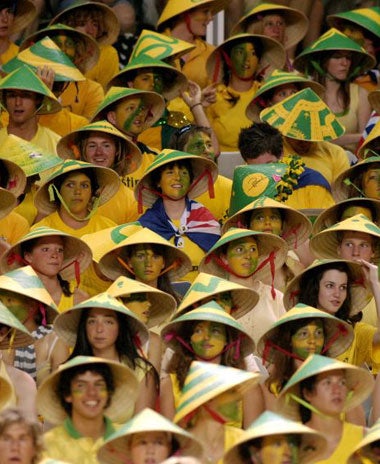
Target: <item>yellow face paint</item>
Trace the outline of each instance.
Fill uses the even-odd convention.
[[[362,189],[364,194],[367,198],[380,199],[380,169],[370,169],[364,173],[362,183]]]
[[[200,321],[194,328],[193,334],[190,339],[191,345],[196,355],[202,359],[209,360],[213,359],[221,354],[226,344],[227,339],[225,326],[222,324],[210,321]]]
[[[256,240],[251,237],[246,237],[241,239],[235,240],[230,243],[227,248],[226,257],[228,265],[233,272],[238,276],[243,277],[247,277],[253,274],[257,267],[259,254]]]
[[[260,455],[262,464],[282,464],[285,462],[291,464],[296,464],[299,462],[298,457],[298,446],[297,441],[293,435],[279,435],[264,436],[259,456]]]
[[[323,325],[320,320],[315,320],[297,330],[295,334],[291,338],[292,351],[296,354],[302,359],[306,359],[309,355],[314,354],[321,354],[325,341]]]

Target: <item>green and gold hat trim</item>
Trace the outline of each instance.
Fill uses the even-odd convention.
[[[113,125],[106,120],[100,120],[86,125],[62,137],[57,144],[57,154],[63,159],[79,159],[83,160],[83,154],[80,149],[80,141],[90,136],[92,132],[97,132],[114,137],[120,142],[123,153],[123,158],[127,159],[122,170],[115,169],[119,175],[124,176],[137,170],[140,166],[142,162],[142,155],[138,146],[129,139]]]
[[[376,264],[380,263],[380,228],[361,213],[339,222],[311,237],[310,244],[311,250],[317,257],[327,259],[334,259],[337,255],[337,250],[339,246],[342,232],[351,231],[366,233],[372,237],[374,241],[374,246],[373,246],[375,254],[372,260]]]
[[[252,441],[261,438],[278,435],[294,435],[301,436],[301,441],[298,451],[298,464],[310,464],[320,460],[327,444],[326,440],[323,435],[299,422],[294,421],[271,411],[265,411],[255,420],[251,424],[227,451],[224,455],[223,464],[236,464],[242,462],[241,457],[240,448]]]
[[[175,314],[173,315],[172,320],[190,311],[195,304],[200,305],[204,304],[206,300],[226,292],[231,293],[233,305],[231,315],[237,319],[244,315],[255,307],[259,300],[259,296],[257,292],[252,289],[222,278],[201,272],[197,276],[184,296]]]
[[[161,338],[170,346],[175,348],[179,342],[176,338],[176,335],[180,329],[184,324],[191,323],[195,321],[208,321],[222,324],[231,328],[234,329],[241,338],[241,353],[244,356],[254,351],[254,341],[242,325],[232,316],[225,312],[223,308],[219,304],[214,301],[210,301],[200,306],[173,319],[164,326],[161,331]]]
[[[54,81],[61,82],[80,81],[84,81],[85,77],[74,64],[68,56],[48,37],[44,37],[44,38],[35,43],[28,48],[22,51],[13,59],[9,61],[3,66],[3,70],[8,73],[24,64],[29,66],[34,72],[38,68],[36,67],[47,66],[54,70]]]
[[[217,166],[212,160],[188,153],[176,150],[168,149],[164,149],[156,156],[139,181],[134,190],[136,200],[141,204],[147,207],[151,207],[159,197],[159,193],[156,186],[152,182],[152,173],[170,163],[179,162],[183,160],[188,160],[192,168],[194,179],[192,185],[190,185],[189,190],[186,194],[189,198],[196,198],[208,190],[211,198],[213,193],[213,185],[217,178],[218,174],[218,170]]]
[[[182,389],[175,415],[173,422],[178,423],[191,413],[196,411],[200,407],[223,393],[225,393],[232,389],[241,395],[246,391],[259,383],[261,376],[260,374],[208,362],[194,361],[191,364]]]
[[[23,30],[34,21],[38,14],[37,9],[33,2],[28,0],[23,0],[21,1],[17,1],[16,11],[12,25],[9,32],[11,36],[12,35]]]
[[[100,271],[107,277],[113,281],[122,275],[130,276],[132,273],[127,264],[126,249],[140,245],[149,245],[153,244],[161,246],[164,254],[165,266],[163,273],[167,273],[169,280],[174,281],[178,280],[192,270],[192,266],[191,261],[185,252],[176,247],[163,237],[147,228],[142,228],[116,244],[102,255],[99,260]]]
[[[61,11],[51,20],[49,26],[57,23],[61,23],[65,24],[66,18],[68,14],[75,13],[76,9],[78,14],[82,8],[90,7],[95,11],[100,10],[105,26],[106,33],[101,37],[96,39],[97,42],[102,45],[113,45],[116,41],[120,33],[120,23],[113,9],[104,3],[92,1],[75,0],[71,4]]]
[[[57,205],[55,201],[56,196],[59,198],[57,191],[54,187],[54,182],[59,177],[76,171],[89,169],[93,170],[99,187],[98,192],[92,192],[95,199],[95,205],[99,206],[107,202],[118,190],[121,182],[117,173],[112,169],[76,160],[64,160],[60,165],[59,164],[40,187],[35,195],[34,202],[38,210],[46,215],[50,214],[57,210]],[[92,208],[92,212],[95,212],[96,206]]]
[[[118,423],[123,423],[127,420],[132,417],[134,406],[139,390],[139,382],[134,372],[128,367],[122,363],[93,356],[76,356],[58,367],[55,371],[46,378],[38,388],[36,404],[38,412],[48,421],[53,424],[61,424],[67,416],[67,414],[61,403],[57,393],[61,375],[65,371],[80,366],[87,366],[90,371],[93,364],[104,364],[109,366],[112,372],[115,389],[111,399],[110,404],[105,410],[105,415],[112,421]]]
[[[38,174],[59,166],[62,162],[61,158],[54,154],[46,151],[42,148],[13,134],[9,134],[0,148],[0,158],[5,159],[18,165],[28,178],[29,177]]]
[[[2,273],[6,273],[21,267],[24,260],[21,253],[22,248],[26,243],[40,238],[57,236],[62,238],[64,246],[64,259],[62,269],[59,273],[62,278],[69,281],[79,277],[76,273],[83,272],[92,263],[92,253],[90,247],[81,238],[75,237],[59,230],[44,226],[35,228],[25,235],[4,254],[0,257],[0,269]],[[76,269],[76,262],[78,267]]]
[[[7,90],[23,90],[33,92],[43,97],[43,100],[39,108],[37,108],[36,113],[38,115],[55,113],[61,110],[61,105],[57,99],[47,86],[43,82],[30,68],[29,66],[24,65],[17,69],[0,80],[0,104],[6,111],[5,98],[4,92]]]
[[[143,55],[149,56],[155,59],[162,60],[177,59],[195,49],[195,45],[172,36],[168,36],[151,30],[143,29],[140,34],[133,48],[129,61],[131,61]]]
[[[81,315],[83,310],[89,310],[95,308],[105,308],[122,314],[127,318],[129,326],[134,335],[137,335],[136,346],[142,347],[145,346],[149,338],[148,328],[141,322],[135,314],[131,311],[121,302],[107,292],[102,292],[72,307],[71,309],[59,314],[54,323],[54,329],[61,339],[69,346],[73,347],[76,342],[78,334],[78,327]]]
[[[380,32],[379,28],[380,20],[380,7],[375,6],[368,8],[362,8],[346,11],[339,13],[328,15],[326,19],[330,27],[334,27],[341,30],[346,23],[350,23],[363,29],[369,32],[378,38],[380,38]]]
[[[295,84],[299,90],[306,88],[311,88],[319,97],[323,97],[325,89],[322,85],[317,82],[313,81],[305,76],[300,74],[296,74],[292,72],[287,72],[276,68],[263,82],[259,90],[255,93],[254,98],[249,104],[246,109],[246,116],[253,121],[258,122],[260,121],[260,111],[268,106],[266,100],[268,97],[267,93],[281,86]]]
[[[180,2],[177,0],[168,0],[159,18],[156,26],[159,31],[162,31],[167,26],[167,22],[172,19],[186,12],[195,8],[203,7],[207,7],[211,9],[213,15],[227,7],[228,1],[226,0],[181,0]]]
[[[145,123],[145,129],[151,126],[158,121],[165,109],[165,102],[163,97],[156,92],[146,91],[136,89],[121,87],[111,87],[107,92],[103,100],[97,109],[93,117],[93,121],[103,119],[107,119],[107,113],[112,110],[115,105],[125,99],[130,98],[134,99],[138,98],[142,100],[145,106],[149,107],[151,115]]]
[[[1,219],[7,216],[17,205],[17,199],[15,195],[10,191],[6,189],[0,187],[0,219]]]
[[[270,107],[263,110],[260,114],[260,119],[265,122],[278,129],[283,135],[287,137],[305,141],[330,141],[339,137],[344,134],[345,129],[331,110],[312,89],[306,88],[278,103]]]
[[[72,38],[76,44],[81,43],[83,44],[85,49],[80,57],[80,65],[77,65],[81,72],[85,73],[95,66],[99,59],[100,51],[98,43],[89,35],[83,32],[63,24],[58,23],[36,31],[26,38],[23,41],[20,45],[20,52],[30,47],[37,42],[46,37],[52,38],[62,35],[67,36]]]
[[[163,82],[162,96],[168,101],[180,96],[188,87],[188,79],[183,73],[172,66],[164,62],[146,55],[140,55],[132,60],[118,73],[108,82],[107,86],[110,87],[115,86],[128,87],[128,81],[131,81],[135,77],[136,71],[140,70],[143,72],[145,68],[147,71],[156,73],[162,76]]]
[[[100,448],[98,452],[98,458],[100,463],[106,464],[119,464],[130,461],[130,437],[136,434],[142,433],[143,434],[151,432],[163,432],[167,433],[177,441],[179,445],[178,453],[182,456],[188,456],[201,458],[203,453],[203,448],[200,442],[191,434],[178,426],[157,412],[149,408],[145,408],[126,423],[119,428],[108,438]]]
[[[305,321],[305,326],[311,320],[315,319],[322,320],[325,340],[324,345],[324,355],[335,358],[346,351],[352,344],[354,337],[354,333],[351,325],[344,321],[339,319],[332,315],[308,305],[299,303],[289,310],[274,323],[272,325],[268,331],[263,334],[258,342],[257,349],[258,353],[266,360],[272,360],[271,352],[278,347],[277,343],[278,337],[280,333],[289,331],[288,323],[290,325],[294,322]],[[290,347],[281,346],[278,348],[291,351]]]
[[[370,394],[374,386],[374,378],[370,371],[366,368],[362,368],[324,356],[313,354],[307,358],[292,376],[282,390],[277,400],[277,411],[281,414],[294,420],[300,420],[300,414],[299,412],[301,400],[303,405],[308,404],[308,402],[302,399],[302,395],[300,391],[300,383],[304,380],[317,375],[335,371],[344,371],[346,378],[346,384],[348,392],[344,406],[343,411],[347,411],[352,409],[362,403]]]
[[[338,258],[336,252],[334,257],[327,259],[318,259],[296,276],[289,282],[283,296],[283,303],[286,310],[288,310],[297,304],[299,301],[300,286],[303,279],[313,278],[320,268],[326,267],[331,268],[336,264],[337,266],[342,265],[347,266],[352,276],[353,281],[350,286],[351,302],[351,306],[349,316],[352,317],[363,309],[368,304],[372,297],[372,295],[364,284],[364,275],[361,265],[357,262]]]
[[[26,328],[0,300],[0,324],[9,327],[9,331],[8,336],[3,336],[0,342],[0,350],[6,350],[12,348],[24,347],[33,344],[35,340],[30,332]]]
[[[378,419],[366,432],[364,436],[360,441],[353,449],[351,454],[347,461],[347,464],[371,464],[377,462],[371,460],[372,456],[373,458],[375,453],[371,452],[370,445],[380,440],[380,419]]]
[[[124,276],[119,276],[107,290],[107,293],[118,300],[122,300],[122,297],[127,297],[139,293],[143,293],[147,294],[147,298],[151,305],[149,309],[149,317],[146,326],[149,328],[157,326],[164,322],[173,314],[176,309],[176,301],[173,296],[156,288],[138,281]],[[128,302],[123,303],[128,309]]]
[[[285,31],[284,48],[288,49],[297,44],[304,38],[308,29],[309,22],[307,17],[299,10],[282,5],[265,2],[256,6],[240,19],[236,25],[232,28],[231,35],[243,32],[246,32],[258,34],[263,34],[263,25],[262,27],[263,16],[268,15],[279,14],[284,18],[286,26]]]
[[[208,76],[211,78],[212,82],[222,82],[224,79],[223,71],[225,59],[225,52],[236,44],[243,42],[252,42],[253,44],[260,43],[262,50],[262,52],[256,73],[257,75],[269,66],[273,68],[283,68],[286,60],[286,53],[282,45],[277,41],[265,35],[241,33],[230,37],[218,46],[209,56],[206,63],[206,68]]]
[[[266,196],[262,196],[238,211],[226,220],[222,228],[222,234],[233,227],[245,228],[249,229],[250,218],[253,213],[267,208],[278,209],[280,210],[282,221],[282,232],[280,236],[287,242],[290,247],[294,247],[296,248],[307,240],[311,234],[312,225],[308,217],[301,212],[284,204]],[[235,182],[232,188],[234,191]]]
[[[14,270],[0,276],[0,293],[4,290],[14,293],[14,294],[23,296],[36,301],[46,306],[46,322],[51,325],[58,313],[57,306],[49,293],[45,288],[42,282],[32,267],[28,265]]]
[[[334,28],[331,28],[323,34],[314,42],[297,56],[293,63],[294,67],[299,71],[309,75],[314,68],[319,73],[324,72],[317,61],[328,52],[339,51],[350,51],[352,55],[351,74],[350,79],[364,73],[375,66],[375,58],[368,54],[358,43],[351,39],[341,32]]]

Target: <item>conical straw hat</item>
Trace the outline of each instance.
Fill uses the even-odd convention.
[[[68,7],[61,11],[51,20],[49,25],[60,23],[66,24],[69,16],[73,14],[80,14],[80,10],[91,8],[92,11],[98,11],[101,15],[104,22],[105,32],[102,36],[96,39],[99,44],[104,45],[111,45],[115,43],[120,33],[120,23],[118,18],[112,8],[101,2],[80,0],[72,2]]]
[[[156,233],[147,228],[142,228],[117,244],[108,252],[103,255],[99,260],[99,264],[101,272],[110,279],[114,280],[121,275],[125,275],[129,276],[130,274],[120,263],[117,259],[117,255],[125,261],[126,259],[126,249],[132,249],[137,245],[148,245],[152,244],[161,246],[163,251],[166,268],[175,265],[168,273],[169,278],[172,282],[178,280],[192,270],[191,260],[183,251],[177,248],[168,241]]]
[[[29,241],[36,241],[40,238],[57,236],[62,238],[64,250],[64,259],[62,269],[59,273],[63,279],[70,281],[76,277],[74,262],[77,261],[79,264],[81,273],[85,271],[92,262],[92,253],[90,248],[83,239],[76,237],[62,231],[43,226],[34,229],[25,235],[0,257],[0,272],[4,274],[21,267],[23,262],[22,249]]]
[[[107,290],[107,293],[113,297],[120,300],[124,297],[128,297],[134,294],[141,293],[147,294],[147,298],[151,305],[149,309],[149,317],[146,326],[149,328],[157,326],[167,320],[174,312],[176,308],[176,301],[173,296],[149,285],[143,283],[124,276],[119,276]],[[128,309],[128,303],[123,303]]]
[[[342,412],[350,410],[363,403],[373,390],[374,384],[373,376],[368,369],[362,368],[327,357],[315,354],[307,358],[292,376],[282,390],[277,400],[277,411],[285,416],[297,421],[300,421],[299,404],[294,398],[294,396],[301,398],[300,383],[304,380],[317,375],[335,371],[345,371],[346,385],[350,393],[346,398],[345,404]]]
[[[26,0],[21,0],[23,1],[18,1],[14,18],[13,23],[9,31],[10,35],[16,34],[16,33],[21,31],[31,24],[37,16],[38,12],[36,7],[32,1]]]
[[[327,444],[323,435],[312,429],[298,422],[290,420],[282,416],[271,411],[265,411],[248,427],[237,441],[228,449],[224,455],[223,464],[243,464],[241,456],[240,449],[254,440],[279,435],[285,435],[298,436],[302,439],[298,449],[299,454],[297,464],[310,464],[320,460]]]
[[[202,272],[200,272],[197,276],[184,296],[175,314],[173,315],[172,320],[188,312],[193,309],[193,305],[197,304],[198,306],[203,304],[211,297],[215,297],[223,293],[228,292],[231,294],[233,307],[231,313],[234,318],[238,319],[254,308],[259,300],[259,294],[252,289],[230,281]]]
[[[326,19],[329,26],[337,28],[338,30],[342,30],[343,26],[348,23],[350,23],[355,26],[358,26],[366,31],[370,32],[374,36],[379,38],[380,36],[379,24],[380,24],[380,6],[375,6],[373,7],[365,8],[361,8],[345,11],[338,13],[328,15]]]
[[[26,328],[13,314],[4,304],[0,302],[0,325],[7,326],[10,330],[6,337],[4,335],[0,341],[0,350],[6,350],[16,348],[28,346],[34,343],[34,339],[32,335]]]
[[[317,82],[313,81],[305,76],[300,74],[296,74],[292,72],[287,72],[276,68],[264,81],[254,96],[253,100],[248,105],[246,109],[246,116],[253,121],[258,122],[260,121],[260,113],[264,108],[268,106],[267,101],[266,101],[275,89],[281,86],[294,84],[299,91],[305,88],[311,88],[319,97],[323,98],[325,88]]]
[[[380,440],[380,419],[378,419],[370,428],[366,430],[364,437],[360,441],[353,449],[351,454],[347,461],[347,464],[361,464],[365,463],[370,464],[374,462],[375,463],[377,459],[373,462],[371,458],[375,458],[375,453],[371,449],[371,444],[374,444]]]
[[[46,420],[54,424],[61,424],[68,415],[61,404],[57,391],[61,375],[67,370],[81,366],[88,366],[88,370],[91,370],[92,365],[107,365],[111,370],[115,388],[110,404],[105,411],[105,415],[114,422],[122,423],[129,419],[132,415],[135,402],[139,391],[138,382],[136,376],[132,370],[122,363],[91,356],[77,356],[72,359],[62,364],[42,382],[37,391],[37,410]]]
[[[157,155],[152,163],[145,171],[135,188],[135,198],[139,201],[141,200],[144,206],[151,207],[159,197],[157,186],[153,184],[152,177],[152,173],[162,168],[170,163],[180,162],[186,159],[191,165],[194,178],[192,185],[186,195],[190,198],[196,198],[209,189],[210,182],[214,183],[217,179],[218,173],[217,165],[210,159],[180,151],[168,149],[164,149]]]
[[[327,356],[335,358],[346,351],[352,344],[354,337],[354,333],[351,325],[341,320],[330,314],[310,306],[299,303],[289,310],[274,323],[269,330],[262,335],[257,346],[257,352],[268,360],[272,360],[271,352],[267,353],[268,349],[277,350],[273,344],[277,345],[278,337],[280,333],[289,332],[292,323],[304,320],[306,326],[308,321],[316,319],[321,321],[323,325],[324,335],[325,340],[324,347],[329,346],[327,351],[323,353]],[[281,349],[291,351],[291,346],[280,346]],[[331,340],[334,340],[330,347]],[[340,337],[336,338],[337,334]]]
[[[117,140],[120,144],[123,158],[127,158],[127,162],[124,163],[123,172],[118,172],[122,177],[133,172],[139,168],[142,162],[142,155],[138,146],[129,139],[112,124],[105,120],[100,120],[86,125],[67,134],[60,139],[57,145],[57,154],[63,159],[78,159],[78,157],[83,160],[84,153],[81,153],[79,145],[81,140],[85,139],[95,132],[111,136]]]
[[[55,96],[39,77],[31,70],[29,66],[24,65],[4,77],[0,82],[0,103],[6,111],[5,96],[5,91],[10,90],[23,90],[33,92],[43,97],[42,103],[37,109],[35,114],[39,115],[56,113],[61,110],[61,105]]]
[[[59,177],[76,171],[89,169],[93,171],[99,187],[98,192],[93,192],[93,196],[99,195],[99,206],[106,203],[118,190],[120,185],[120,181],[119,177],[115,171],[109,168],[98,166],[88,163],[76,160],[65,160],[55,169],[40,187],[37,192],[34,199],[35,204],[38,210],[46,215],[53,213],[57,209],[57,205],[55,202],[55,194],[52,199],[49,188]]]
[[[312,225],[309,219],[301,212],[282,203],[265,196],[262,196],[249,204],[228,218],[225,222],[222,228],[222,234],[233,227],[245,227],[249,230],[249,225],[250,219],[253,213],[267,208],[278,209],[281,215],[283,225],[282,226],[282,230],[281,237],[288,243],[289,247],[294,247],[296,248],[307,240],[310,236]]]
[[[231,33],[234,34],[241,32],[246,32],[258,34],[263,34],[263,17],[266,15],[270,15],[279,14],[285,20],[285,39],[283,45],[286,50],[297,44],[304,38],[308,29],[309,22],[307,17],[300,10],[277,4],[269,3],[262,3],[252,9],[238,21],[238,22],[232,29]]]
[[[7,184],[5,188],[17,198],[24,193],[27,181],[25,172],[22,168],[14,158],[10,159],[5,154],[4,146],[6,143],[0,148],[0,161],[7,172],[1,174],[5,177],[7,174],[8,180]]]
[[[126,423],[121,426],[118,430],[109,437],[100,448],[98,452],[99,464],[123,464],[130,461],[131,457],[130,446],[130,440],[131,436],[141,433],[142,434],[152,432],[165,432],[171,437],[175,439],[179,446],[177,453],[182,456],[188,456],[202,458],[203,451],[201,443],[192,435],[152,409],[145,408]]]
[[[246,391],[259,383],[261,376],[260,374],[208,362],[193,361],[190,366],[179,400],[174,419],[174,423],[178,423],[191,413],[195,411],[201,406],[220,395],[227,392],[232,389],[241,395]]]
[[[297,304],[299,301],[300,288],[302,283],[311,279],[322,269],[326,268],[330,269],[335,265],[337,266],[342,265],[347,267],[352,277],[352,282],[350,286],[351,304],[350,312],[349,316],[352,317],[363,309],[368,304],[372,297],[371,292],[364,286],[364,275],[361,265],[356,262],[347,260],[337,259],[330,259],[316,260],[309,266],[292,279],[288,284],[284,293],[283,300],[285,309],[288,310]]]
[[[1,219],[7,216],[17,205],[17,199],[15,195],[13,193],[6,189],[0,187],[0,219]]]
[[[306,88],[276,104],[263,110],[260,114],[260,119],[265,122],[276,128],[285,136],[299,140],[310,141],[330,141],[339,137],[344,134],[345,129],[334,114],[318,95],[311,88]]]
[[[4,376],[8,374],[3,374],[1,375],[0,376],[0,407],[2,411],[7,407],[9,407],[9,404],[12,400],[14,396],[14,388],[9,377]],[[9,425],[12,423],[10,421]]]

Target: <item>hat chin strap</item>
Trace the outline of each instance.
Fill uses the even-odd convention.
[[[55,195],[57,195],[57,197],[62,205],[66,211],[71,217],[77,221],[83,222],[89,220],[97,211],[99,204],[99,200],[101,199],[97,196],[94,196],[93,204],[91,209],[89,213],[83,218],[79,217],[72,213],[54,184],[50,184],[48,188],[49,196],[49,201],[52,202],[55,200]]]

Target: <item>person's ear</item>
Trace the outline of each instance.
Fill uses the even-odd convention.
[[[108,121],[112,124],[115,125],[116,125],[116,115],[115,111],[109,111],[106,116]]]
[[[228,263],[227,255],[223,253],[221,253],[220,256],[219,256],[222,262],[227,265]]]

